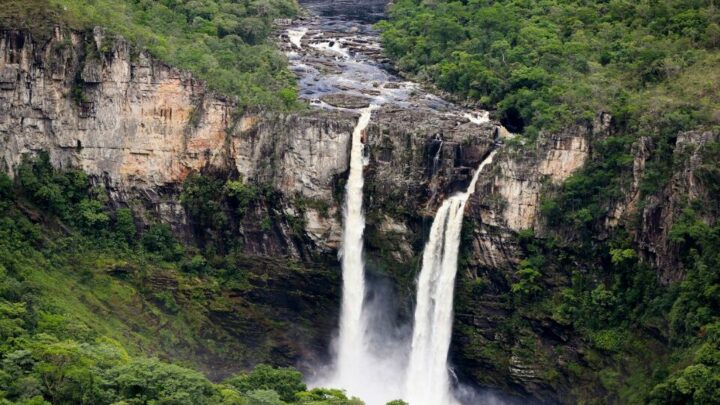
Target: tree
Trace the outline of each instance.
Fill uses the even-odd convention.
[[[113,403],[119,401],[127,401],[131,403],[153,403],[173,405],[195,404],[200,405],[213,405],[220,402],[221,395],[218,389],[204,377],[201,373],[174,365],[161,362],[155,359],[136,359],[127,364],[118,366],[107,371],[103,376],[103,388],[98,403]]]
[[[134,220],[132,210],[128,208],[121,208],[116,211],[115,222],[115,231],[120,238],[132,244],[135,240],[137,232],[137,229]]]
[[[249,392],[255,390],[273,390],[277,392],[282,400],[288,402],[294,401],[296,394],[306,390],[306,386],[301,373],[293,368],[274,368],[270,366],[261,364],[255,367],[253,371],[249,373],[245,373],[234,376],[225,381],[225,383],[235,388],[242,393]]]
[[[158,254],[167,260],[177,260],[183,255],[184,251],[183,247],[175,238],[168,224],[156,224],[151,226],[144,234],[142,238],[142,243],[146,250],[149,252]]]

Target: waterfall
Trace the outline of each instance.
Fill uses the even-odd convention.
[[[365,295],[365,280],[363,256],[363,235],[365,224],[363,209],[363,186],[364,146],[362,141],[363,133],[369,123],[374,105],[363,110],[352,135],[352,143],[350,161],[350,171],[346,186],[346,193],[344,209],[344,223],[342,249],[340,253],[342,260],[343,292],[334,376],[330,377],[331,383],[357,395],[364,387],[368,371],[363,365],[369,360],[369,350],[366,340],[367,319],[363,313],[363,303]]]
[[[422,269],[419,277],[411,352],[406,377],[404,398],[412,405],[445,405],[454,403],[450,390],[450,381],[448,372],[447,359],[451,338],[453,316],[452,312],[454,287],[464,210],[468,197],[474,193],[477,180],[484,167],[491,163],[496,152],[492,151],[475,172],[465,193],[456,193],[445,200],[436,214],[423,255]]]
[[[432,175],[435,175],[439,166],[440,158],[442,152],[442,148],[444,143],[442,138],[439,138],[439,145],[435,155],[433,159]]]

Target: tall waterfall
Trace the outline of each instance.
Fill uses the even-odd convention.
[[[366,339],[367,319],[363,312],[363,303],[365,295],[365,280],[363,256],[363,235],[365,224],[363,209],[363,169],[364,163],[362,135],[369,123],[374,106],[371,106],[363,110],[352,136],[349,178],[346,185],[346,197],[344,209],[344,223],[342,249],[340,253],[342,258],[343,292],[339,335],[337,343],[337,355],[332,382],[356,395],[362,390],[369,370],[362,366],[369,358],[368,347]]]
[[[473,194],[479,175],[487,165],[491,163],[496,152],[492,151],[476,170],[467,190],[463,193],[456,193],[445,200],[436,214],[423,255],[422,269],[419,278],[412,344],[405,385],[405,398],[411,405],[445,405],[454,403],[450,390],[450,382],[447,364],[447,357],[451,340],[453,297],[464,209],[469,196]]]

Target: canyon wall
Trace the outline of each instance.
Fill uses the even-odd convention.
[[[312,319],[318,324],[302,333],[267,329],[274,340],[262,343],[271,351],[282,347],[275,361],[290,363],[326,347],[337,319],[339,272],[336,259],[341,230],[341,203],[349,157],[350,139],[358,114],[351,112],[307,111],[286,114],[238,110],[232,99],[211,93],[203,83],[96,29],[85,33],[57,31],[48,42],[37,43],[26,32],[0,31],[0,167],[11,174],[24,155],[46,150],[57,167],[80,167],[109,192],[113,206],[131,206],[144,226],[159,219],[167,221],[191,244],[194,239],[178,194],[190,173],[226,173],[247,183],[268,186],[281,197],[273,206],[258,207],[234,230],[245,240],[243,252],[253,259],[246,262],[268,285],[248,299],[279,306],[278,317]],[[479,162],[495,147],[501,148],[493,164],[483,173],[468,206],[465,258],[459,270],[460,289],[452,358],[462,375],[480,383],[551,399],[568,392],[572,380],[563,373],[548,375],[547,368],[563,370],[563,361],[582,362],[581,343],[570,328],[548,319],[531,319],[534,328],[516,339],[508,339],[496,331],[499,321],[513,315],[511,306],[497,297],[508,289],[522,255],[518,245],[518,233],[531,228],[541,238],[545,226],[538,207],[546,187],[561,184],[591,157],[590,139],[612,133],[612,117],[602,113],[589,125],[578,125],[558,134],[543,134],[534,145],[522,145],[522,141],[493,122],[477,125],[466,119],[417,111],[382,108],[375,112],[366,136],[368,163],[366,170],[367,260],[371,272],[394,280],[401,309],[408,316],[418,263],[434,213],[445,196],[466,186]],[[660,268],[676,269],[666,236],[681,195],[708,192],[697,187],[692,177],[702,143],[719,138],[711,133],[680,134],[677,143],[688,157],[656,202],[642,207],[643,232],[636,237],[650,261]],[[626,201],[619,201],[605,227],[622,226],[624,219],[638,212],[638,180],[653,146],[641,140],[635,147],[635,180]],[[219,311],[216,319],[233,337],[241,321],[230,311]],[[534,341],[539,349],[534,356],[522,356],[526,341]],[[271,212],[278,219],[269,230],[258,223]],[[678,280],[682,275],[674,269],[661,273],[664,280]],[[289,218],[301,218],[301,235],[295,233]],[[295,274],[283,264],[292,261],[306,270]],[[561,275],[548,282],[560,287],[569,281]],[[219,357],[208,368],[231,367]],[[296,297],[290,291],[307,291]]]

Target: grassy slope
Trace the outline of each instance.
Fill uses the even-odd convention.
[[[198,368],[217,378],[262,362],[288,365],[288,357],[278,356],[273,351],[283,347],[292,359],[292,344],[286,347],[294,332],[309,338],[314,332],[310,322],[285,309],[247,300],[253,295],[264,301],[293,292],[278,293],[264,287],[267,279],[283,285],[283,279],[296,277],[322,283],[324,278],[321,268],[312,272],[298,265],[268,262],[258,263],[244,259],[243,264],[229,270],[230,275],[204,274],[185,274],[179,270],[181,262],[167,262],[138,248],[113,246],[114,242],[100,241],[77,234],[64,236],[40,223],[34,226],[37,232],[48,236],[38,246],[26,240],[16,241],[24,247],[12,253],[9,248],[1,263],[10,268],[18,263],[18,272],[29,289],[37,292],[38,305],[35,309],[39,322],[36,332],[52,332],[64,337],[81,340],[107,336],[121,342],[132,355],[152,356]],[[324,297],[316,297],[320,306]],[[13,209],[9,214],[22,215]],[[306,292],[301,300],[312,293]]]
[[[313,268],[284,259],[249,257],[235,251],[223,254],[201,252],[190,246],[182,247],[164,225],[153,225],[138,242],[136,226],[129,210],[108,208],[105,191],[91,186],[86,175],[77,170],[57,171],[50,166],[47,155],[41,153],[39,158],[26,160],[18,167],[15,181],[0,173],[0,360],[0,400],[20,401],[38,395],[54,403],[81,403],[79,398],[111,388],[137,373],[152,367],[163,369],[162,378],[177,372],[198,383],[214,397],[221,388],[213,388],[202,374],[149,361],[145,357],[155,357],[197,369],[216,380],[263,362],[278,365],[291,365],[302,351],[321,344],[335,321],[336,293],[337,273],[320,266]],[[172,385],[163,380],[157,383],[165,387]],[[189,403],[208,403],[198,398]],[[107,379],[98,388],[98,380]]]

